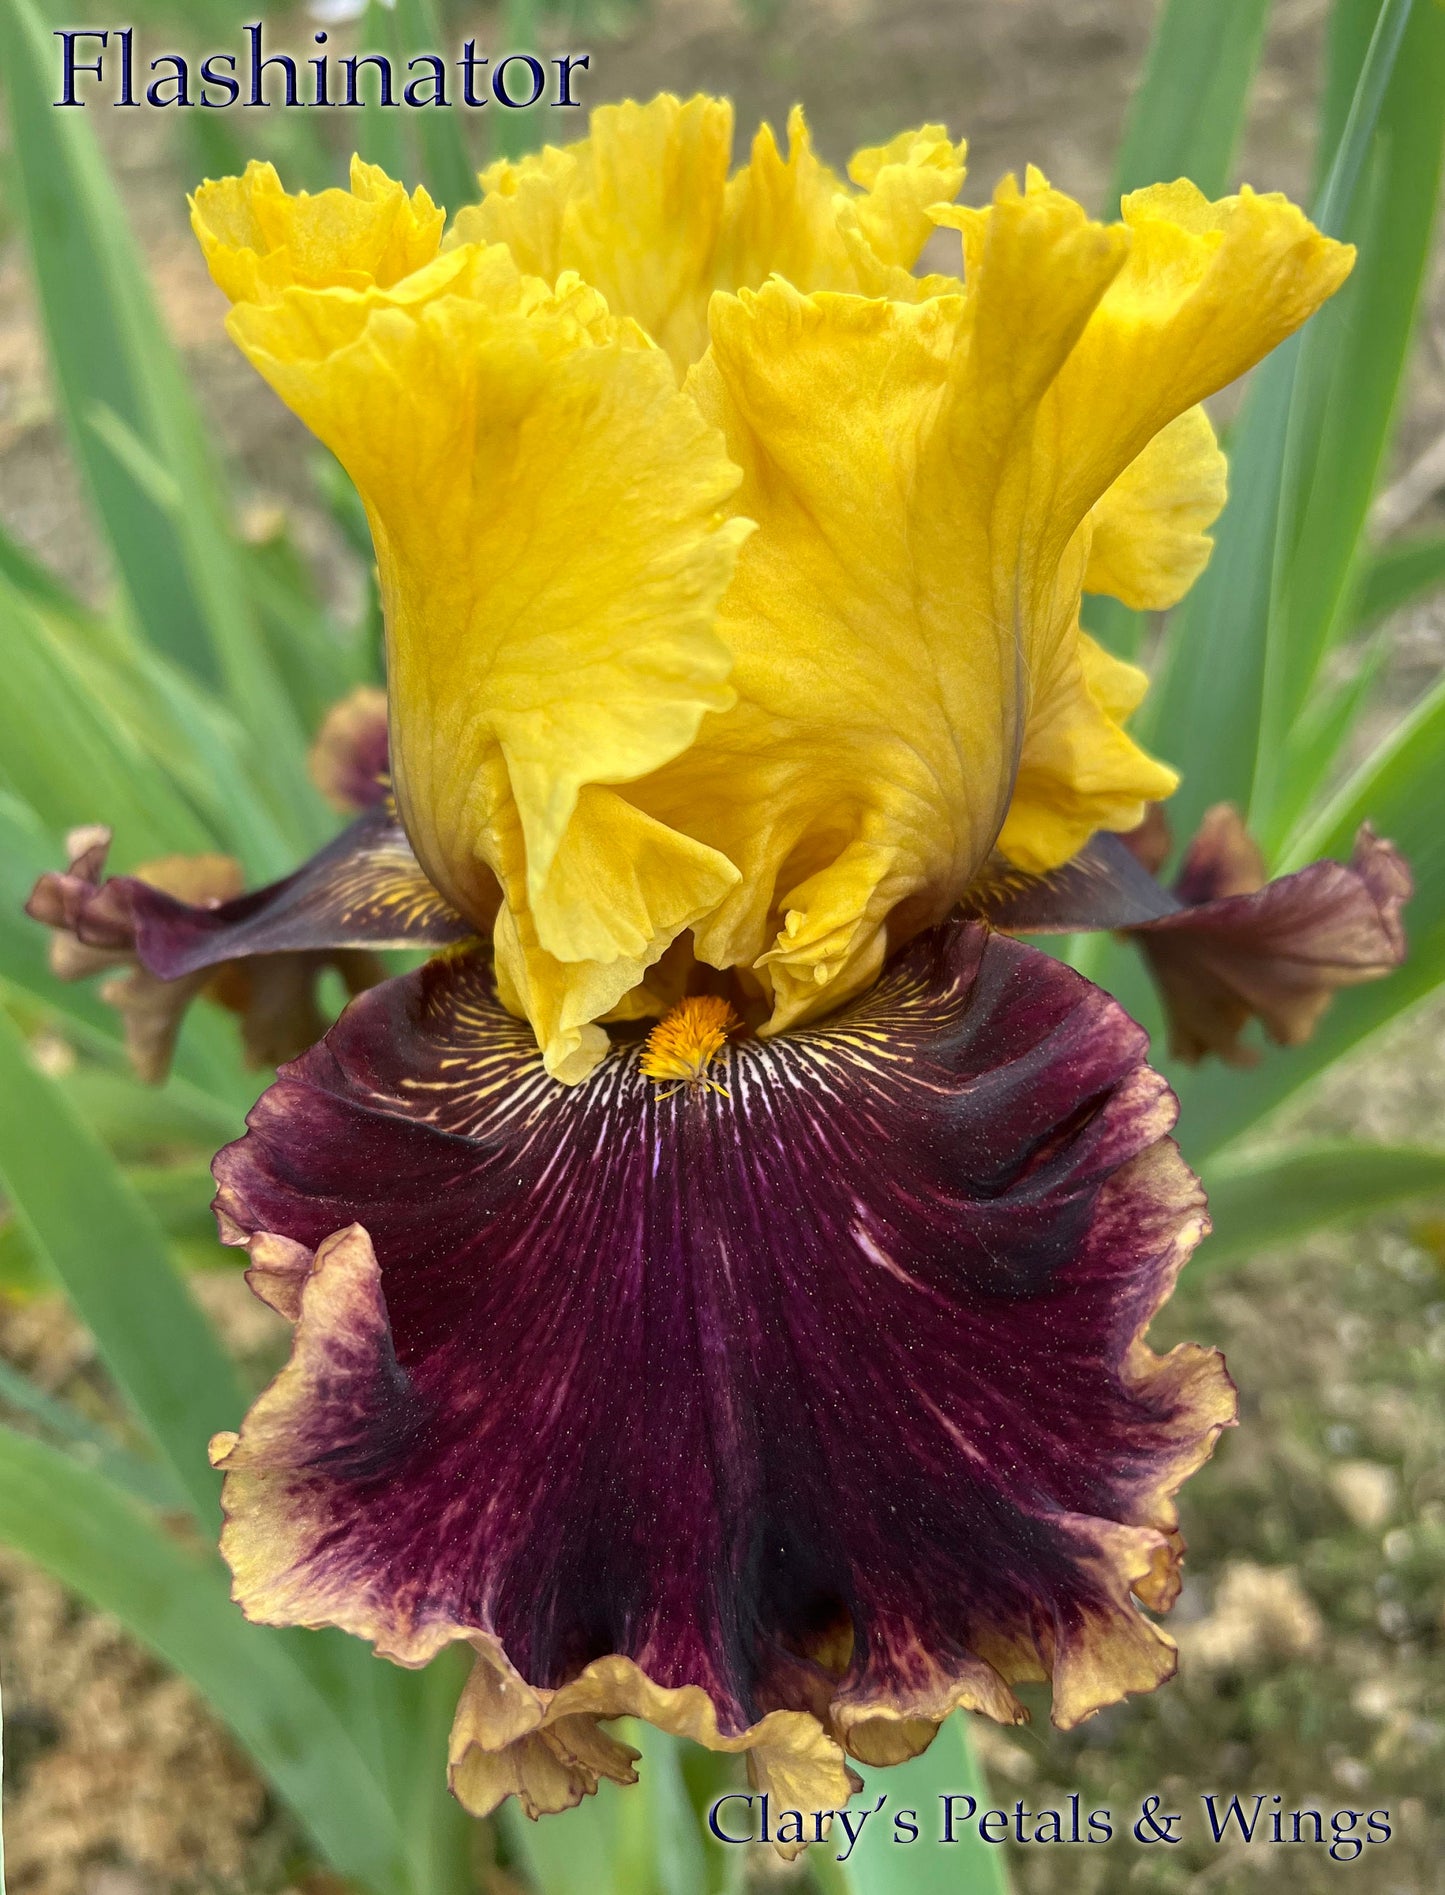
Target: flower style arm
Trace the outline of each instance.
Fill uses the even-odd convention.
[[[80,939],[131,932],[141,963],[161,978],[174,978],[233,960],[292,951],[434,947],[449,945],[475,934],[475,927],[448,905],[422,873],[393,811],[384,807],[363,814],[289,877],[214,905],[188,903],[138,877],[113,877],[101,883],[77,916]]]

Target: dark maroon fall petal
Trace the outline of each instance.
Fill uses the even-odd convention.
[[[641,1075],[638,1044],[617,1045],[586,1085],[566,1089],[546,1077],[530,1030],[498,1008],[480,955],[452,955],[369,992],[266,1093],[216,1167],[222,1236],[251,1246],[255,1287],[299,1322],[291,1362],[215,1455],[227,1472],[225,1549],[244,1608],[262,1622],[342,1625],[411,1665],[466,1637],[479,1657],[453,1740],[454,1785],[474,1810],[517,1792],[530,1810],[562,1807],[631,1763],[596,1722],[628,1711],[749,1756],[756,1778],[816,1799],[847,1794],[842,1752],[878,1764],[916,1753],[956,1703],[1017,1719],[1014,1682],[1051,1676],[1062,1725],[1172,1672],[1173,1646],[1131,1603],[1169,1604],[1181,1550],[1172,1495],[1232,1416],[1232,1390],[1215,1353],[1187,1345],[1157,1359],[1141,1335],[1204,1226],[1202,1197],[1169,1138],[1174,1099],[1143,1062],[1143,1035],[1108,997],[1038,951],[958,922],[915,940],[862,1002],[822,1024],[770,1041],[730,1041],[700,1085],[667,1092]]]
[[[1119,932],[1138,945],[1166,1009],[1172,1054],[1192,1064],[1210,1053],[1232,1064],[1249,1065],[1258,1057],[1239,1037],[1254,1017],[1277,1044],[1296,1045],[1309,1037],[1334,991],[1388,975],[1402,962],[1406,950],[1401,911],[1412,890],[1408,866],[1393,846],[1362,827],[1350,865],[1325,860],[1270,882],[1260,851],[1231,805],[1208,810],[1171,890],[1161,887],[1151,872],[1168,854],[1168,833],[1157,805],[1137,830],[1124,837],[1100,832],[1067,865],[1039,878],[995,868],[968,897],[969,910],[1009,933]]]
[[[1277,1044],[1294,1045],[1307,1040],[1336,990],[1386,976],[1402,963],[1407,949],[1400,913],[1413,888],[1407,864],[1391,844],[1362,827],[1349,865],[1326,860],[1266,883],[1262,859],[1234,809],[1222,804],[1209,812],[1182,865],[1174,890],[1183,904],[1177,911],[1131,929],[1165,1005],[1173,1054],[1192,1063],[1211,1053],[1232,1064],[1249,1065],[1258,1057],[1239,1037],[1254,1017]]]
[[[60,963],[54,970],[61,978],[78,978],[134,956],[134,929],[127,914],[93,913],[112,839],[111,829],[101,825],[89,825],[71,830],[67,837],[67,870],[46,872],[39,877],[24,907],[27,915],[53,930],[52,962],[61,943]],[[219,901],[240,892],[241,868],[232,857],[213,855],[173,859],[189,863],[187,889],[194,899]]]
[[[55,977],[72,982],[104,973],[100,995],[120,1013],[127,1054],[136,1073],[149,1083],[160,1084],[169,1072],[181,1024],[189,1005],[207,989],[210,977],[202,971],[173,981],[159,978],[140,966],[135,953],[134,927],[124,912],[92,914],[111,840],[109,829],[94,826],[73,830],[68,838],[68,869],[40,877],[25,907],[28,914],[50,928],[49,963]],[[226,855],[204,854],[160,859],[143,871],[175,895],[195,903],[216,902],[236,894],[242,886],[240,864]],[[309,1041],[292,1038],[286,1051],[301,1051]]]
[[[92,841],[82,865],[73,862],[67,874],[42,876],[27,906],[28,914],[73,934],[84,945],[133,952],[150,973],[169,980],[226,962],[282,952],[438,946],[468,938],[475,929],[445,902],[422,873],[393,810],[384,805],[363,814],[292,875],[260,889],[222,899],[187,899],[149,871],[102,880],[104,852]],[[108,833],[86,830],[88,839]]]
[[[53,930],[51,965],[62,979],[112,972],[101,993],[122,1013],[131,1063],[148,1082],[165,1079],[186,1008],[201,994],[239,1015],[247,1057],[254,1065],[276,1064],[312,1044],[326,1028],[316,995],[319,976],[334,968],[352,995],[375,983],[383,971],[375,949],[442,946],[469,938],[475,930],[444,902],[421,871],[393,809],[388,779],[385,692],[363,686],[331,709],[313,749],[311,765],[318,784],[338,806],[364,812],[343,833],[285,880],[245,893],[239,864],[225,856],[174,856],[125,876],[104,877],[111,832],[98,826],[73,833],[68,870],[39,878],[26,911]]]
[[[1182,906],[1190,907],[1257,893],[1269,879],[1263,852],[1249,834],[1237,809],[1231,804],[1217,804],[1207,810],[1185,854],[1172,889]]]
[[[445,902],[423,873],[390,805],[367,811],[289,878],[200,912],[139,885],[120,890],[117,879],[106,886],[131,910],[139,955],[153,971],[171,977],[238,957],[307,949],[436,947],[467,939],[476,929]]]
[[[472,932],[438,897],[417,866],[394,817],[385,808],[369,812],[291,877],[268,888],[243,895],[240,865],[225,855],[174,856],[143,866],[133,876],[104,877],[111,832],[98,826],[72,832],[69,868],[41,876],[26,905],[26,912],[52,929],[51,968],[63,980],[108,973],[100,993],[122,1013],[128,1054],[139,1076],[154,1084],[166,1078],[183,1016],[193,1000],[203,995],[239,1015],[247,1058],[263,1066],[292,1057],[319,1038],[327,1023],[317,1003],[317,979],[334,967],[352,995],[375,983],[384,971],[373,947],[444,943]]]

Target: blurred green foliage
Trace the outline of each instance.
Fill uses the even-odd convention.
[[[7,0],[0,27],[13,137],[11,165],[64,425],[116,577],[113,601],[97,613],[0,532],[0,603],[7,657],[0,690],[0,1172],[10,1211],[0,1226],[0,1280],[19,1291],[59,1283],[94,1337],[117,1401],[104,1424],[5,1372],[0,1381],[0,1535],[108,1612],[198,1687],[294,1813],[316,1856],[377,1895],[464,1895],[489,1847],[543,1892],[683,1895],[735,1885],[741,1869],[700,1842],[696,1814],[728,1766],[642,1729],[643,1785],[536,1828],[507,1813],[484,1844],[445,1794],[441,1761],[458,1678],[450,1660],[417,1675],[374,1662],[354,1640],[249,1627],[228,1603],[205,1439],[238,1421],[247,1392],[189,1289],[187,1269],[217,1257],[204,1216],[208,1155],[235,1132],[257,1089],[222,1018],[195,1008],[168,1084],[147,1094],[126,1078],[115,1016],[88,989],[56,982],[20,905],[37,873],[62,859],[65,830],[102,812],[117,828],[117,867],[176,850],[225,849],[257,879],[284,872],[332,823],[307,780],[304,746],[324,707],[378,666],[375,594],[346,625],[325,609],[283,527],[258,544],[237,530],[235,504],[86,119],[49,108],[51,41],[36,0]],[[1176,815],[1184,835],[1207,801],[1236,800],[1280,871],[1348,848],[1365,817],[1405,848],[1417,878],[1410,965],[1395,979],[1342,996],[1309,1046],[1273,1055],[1257,1072],[1170,1073],[1183,1098],[1182,1137],[1211,1186],[1220,1231],[1200,1267],[1221,1270],[1253,1248],[1445,1187],[1445,1149],[1259,1143],[1277,1109],[1439,985],[1445,971],[1444,682],[1362,756],[1356,742],[1381,672],[1387,616],[1445,580],[1445,539],[1373,544],[1368,512],[1390,450],[1438,208],[1445,143],[1445,10],[1426,0],[1335,0],[1321,128],[1317,218],[1361,252],[1351,284],[1321,318],[1255,375],[1231,437],[1232,494],[1209,573],[1162,628],[1096,603],[1090,626],[1117,651],[1147,655],[1156,672],[1143,734],[1186,773]],[[1214,193],[1227,183],[1270,13],[1268,0],[1167,0],[1120,151],[1112,193],[1184,173]],[[472,194],[480,131],[454,112],[395,117],[371,106],[359,115],[361,150],[453,205]],[[845,1865],[815,1860],[808,1872],[821,1890],[995,1892],[1006,1882],[999,1852],[975,1846],[929,1862],[868,1843]],[[465,17],[433,0],[372,1],[353,30],[366,47],[436,44]],[[979,1780],[958,1718],[930,1752],[890,1777],[895,1798],[917,1801]],[[506,0],[496,30],[514,48],[547,29],[604,31],[637,9]],[[337,175],[340,158],[305,114],[273,115],[257,140],[313,187]],[[146,1],[131,13],[199,43],[281,9]],[[1072,957],[1157,1028],[1153,996],[1120,949],[1090,940]],[[201,170],[236,170],[250,154],[215,116],[188,119]],[[356,497],[331,464],[318,468],[318,496],[366,558]],[[534,115],[492,115],[511,154],[538,134]],[[64,1055],[48,1076],[34,1056],[43,1041]]]

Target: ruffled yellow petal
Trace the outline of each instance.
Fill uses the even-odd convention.
[[[845,201],[838,211],[845,230],[855,229],[862,240],[861,250],[855,248],[855,264],[860,276],[858,288],[868,294],[887,294],[909,300],[921,293],[937,293],[958,285],[942,275],[916,280],[910,274],[935,226],[930,210],[955,198],[964,178],[966,145],[951,141],[944,126],[931,124],[900,134],[883,146],[860,149],[849,163],[848,176],[864,195]],[[872,261],[883,268],[875,273]]]
[[[233,302],[263,300],[292,285],[388,288],[432,259],[438,251],[445,216],[420,186],[411,196],[377,167],[352,157],[349,191],[333,189],[316,194],[286,194],[272,164],[252,160],[242,177],[204,183],[191,198],[192,225],[217,283]]]
[[[1177,184],[1134,193],[1124,200],[1124,221],[1130,237],[1129,256],[1051,391],[1049,419],[1068,467],[1061,497],[1065,519],[1092,506],[1169,422],[1244,373],[1293,331],[1341,285],[1353,264],[1354,250],[1323,236],[1283,196],[1249,191],[1211,204],[1191,185]]]
[[[737,878],[731,865],[688,836],[670,836],[607,789],[648,773],[689,745],[703,716],[730,706],[729,652],[713,631],[713,615],[747,524],[719,514],[738,476],[692,402],[677,392],[667,359],[574,280],[552,291],[520,274],[505,249],[458,246],[390,290],[300,290],[233,310],[231,331],[260,372],[345,464],[369,507],[386,609],[396,794],[415,848],[432,879],[462,911],[484,916],[493,874],[506,896],[496,931],[512,994],[538,1026],[551,1069],[579,1078],[602,1050],[600,1033],[582,1030],[631,988],[671,939]]]
[[[669,353],[680,374],[707,346],[707,304],[713,291],[759,286],[776,272],[804,290],[832,288],[911,299],[942,285],[942,279],[915,280],[909,272],[933,227],[930,209],[955,197],[963,176],[963,149],[932,124],[857,154],[850,168],[856,194],[814,154],[800,107],[790,112],[786,158],[766,124],[754,138],[749,163],[728,179],[733,110],[727,101],[663,95],[647,103],[601,107],[593,114],[587,140],[494,165],[482,174],[483,202],[459,213],[449,242],[506,242],[520,267],[553,283],[562,271],[572,269],[603,293],[614,312],[631,317]]]
[[[847,279],[852,265],[848,249],[837,224],[836,210],[846,186],[814,150],[802,110],[795,105],[788,118],[786,155],[780,150],[771,125],[763,123],[753,137],[748,162],[728,181],[710,289],[732,291],[760,287],[774,272],[801,289],[857,287]],[[703,306],[701,338],[691,360],[700,355],[707,342],[707,310]]]
[[[1053,381],[1034,454],[1039,473],[1053,489],[1058,532],[1066,536],[1162,429],[1209,394],[1237,378],[1301,324],[1341,284],[1353,264],[1354,249],[1322,236],[1283,196],[1249,191],[1210,204],[1192,185],[1181,183],[1133,193],[1123,201],[1126,260]],[[1016,215],[1017,187],[1008,179],[986,210],[936,207],[932,218],[962,231],[966,271],[986,257],[997,219]],[[1031,169],[1022,201],[1081,211]],[[1031,284],[1031,303],[1044,292],[1038,281]]]
[[[724,602],[720,630],[735,654],[736,709],[705,722],[692,749],[631,794],[670,825],[709,842],[742,869],[742,881],[692,934],[704,961],[750,967],[771,992],[771,1032],[828,1009],[868,983],[895,942],[944,911],[976,871],[990,842],[1033,873],[1067,860],[1097,828],[1128,829],[1177,783],[1173,772],[1144,754],[1122,728],[1145,682],[1081,634],[1076,616],[1093,544],[1100,543],[1093,578],[1116,577],[1138,600],[1174,597],[1208,552],[1202,529],[1219,506],[1220,462],[1206,420],[1188,410],[1208,389],[1151,329],[1180,322],[1193,349],[1197,293],[1177,295],[1145,322],[1150,269],[1139,270],[1130,226],[1101,227],[1034,173],[1023,191],[1006,181],[986,211],[950,213],[966,236],[966,290],[911,306],[796,294],[782,285],[714,303],[712,349],[688,382],[745,472],[737,504],[761,523]],[[1217,214],[1234,247],[1228,297],[1192,250],[1201,295],[1253,299],[1232,356],[1216,352],[1210,376],[1224,378],[1333,283],[1348,260],[1290,213],[1242,199]],[[1099,363],[1116,347],[1117,412],[1092,429],[1082,400]],[[1137,323],[1142,386],[1121,361],[1129,322]]]
[[[665,94],[645,106],[631,102],[598,108],[591,117],[589,138],[561,152],[549,150],[515,164],[502,160],[482,175],[483,201],[459,214],[455,228],[456,241],[505,242],[522,268],[551,282],[568,269],[602,292],[614,313],[631,317],[681,365],[706,345],[706,308],[731,147],[732,113],[727,102],[699,97],[684,102]]]
[[[886,146],[860,150],[849,165],[849,176],[860,191],[855,195],[815,154],[802,108],[789,112],[787,158],[780,153],[771,127],[764,123],[754,137],[749,162],[729,181],[712,287],[725,291],[759,287],[774,273],[804,291],[831,289],[909,300],[957,284],[941,278],[916,279],[909,273],[934,227],[928,210],[955,197],[964,177],[964,145],[951,143],[943,127],[932,125],[901,134]]]
[[[894,305],[829,295],[806,298],[777,280],[758,293],[714,303],[712,350],[688,383],[745,473],[735,505],[760,522],[724,602],[719,629],[734,654],[735,710],[705,724],[691,750],[634,793],[665,820],[711,843],[742,869],[741,883],[694,934],[698,955],[715,965],[755,965],[773,992],[774,1028],[841,1000],[871,979],[882,959],[886,915],[902,900],[946,883],[998,821],[992,801],[1009,741],[1011,655],[986,627],[976,643],[954,637],[954,626],[976,615],[978,569],[954,557],[945,515],[951,495],[928,493],[927,442],[942,406],[959,304]],[[979,727],[979,772],[969,780],[949,765],[954,718]]]
[[[1072,636],[1077,593],[1021,622],[1015,588],[1028,495],[999,504],[1014,439],[1028,442],[1027,416],[1118,261],[1118,242],[1090,234],[1081,217],[1040,221],[1030,207],[1028,240],[1054,255],[1052,325],[1037,325],[1015,384],[991,374],[996,325],[1007,322],[1008,271],[973,311],[956,295],[908,305],[826,294],[804,298],[783,282],[713,304],[713,346],[688,383],[745,473],[735,504],[759,522],[723,603],[719,630],[733,652],[737,707],[705,722],[692,748],[631,793],[661,819],[710,843],[742,869],[742,881],[693,935],[702,960],[753,967],[772,992],[772,1031],[834,1006],[873,979],[892,940],[942,915],[970,881],[1002,824],[1028,706],[1027,678],[1045,669],[1059,640]]]
[[[711,911],[738,881],[738,871],[722,854],[671,829],[631,805],[620,792],[593,784],[582,786],[574,812],[534,902],[510,901],[494,929],[497,974],[504,1005],[532,1021],[554,1077],[569,1084],[586,1077],[606,1050],[607,1035],[592,1022],[610,1016],[680,933]],[[522,853],[504,832],[500,854],[521,864]]]
[[[1283,200],[1245,192],[1214,205],[1183,184],[1133,195],[1120,225],[1100,226],[1034,171],[978,211],[949,208],[962,154],[933,126],[856,155],[847,187],[818,160],[795,113],[785,159],[764,127],[742,172],[726,180],[729,107],[668,98],[601,111],[582,144],[500,167],[439,252],[431,206],[358,166],[353,193],[289,201],[263,168],[198,195],[196,219],[219,281],[240,299],[232,332],[270,382],[347,464],[370,509],[387,608],[397,795],[423,864],[450,901],[478,918],[495,912],[500,989],[536,1026],[551,1072],[577,1079],[601,1056],[604,1018],[644,1017],[673,976],[646,978],[670,950],[737,971],[774,1031],[835,1007],[870,981],[893,946],[944,914],[995,850],[1035,873],[1067,860],[1097,828],[1128,829],[1175,781],[1123,732],[1143,680],[1081,636],[1077,609],[1086,584],[1152,608],[1174,601],[1202,565],[1223,489],[1221,456],[1197,404],[1279,341],[1340,283],[1352,259]],[[963,278],[912,279],[907,269],[932,224],[961,231]],[[711,343],[678,393],[674,372],[696,357],[710,310]]]
[[[1206,413],[1195,406],[1160,431],[1106,491],[1092,511],[1093,532],[1084,583],[1085,591],[1112,595],[1135,610],[1164,610],[1178,602],[1206,565],[1214,543],[1207,532],[1225,504],[1228,467]]]
[[[1145,672],[1113,657],[1082,631],[1059,653],[1056,667],[1034,692],[1017,779],[997,846],[1012,863],[1032,873],[1053,867],[1077,851],[1081,839],[1100,829],[1127,831],[1143,820],[1146,805],[1167,798],[1178,786],[1178,775],[1143,752],[1121,726],[1142,699],[1148,682]]]
[[[1202,529],[1218,508],[1222,471],[1205,422],[1188,414],[1202,398],[1237,377],[1301,323],[1344,280],[1354,252],[1320,235],[1287,200],[1248,192],[1212,205],[1190,185],[1160,187],[1125,200],[1125,223],[1106,231],[1032,170],[1022,192],[1008,179],[985,210],[935,208],[934,220],[960,229],[975,314],[970,372],[985,410],[1012,383],[1034,375],[1028,338],[1066,322],[1048,287],[1060,267],[1038,232],[1073,230],[1075,242],[1113,240],[1118,260],[1106,286],[1055,361],[1030,417],[1030,440],[1015,444],[1008,476],[988,474],[1005,504],[1014,480],[1024,492],[1016,572],[1019,617],[1054,627],[1031,642],[1031,699],[1014,800],[999,846],[1022,866],[1038,872],[1068,859],[1097,827],[1131,827],[1141,806],[1173,775],[1141,755],[1103,706],[1096,657],[1071,648],[1077,585],[1117,588],[1142,605],[1173,602],[1208,553]],[[1002,438],[998,424],[974,422],[984,443]]]
[[[518,161],[500,158],[478,176],[484,196],[480,204],[463,206],[456,214],[444,245],[505,243],[519,269],[553,283],[561,273],[564,230],[571,201],[586,177],[591,148],[590,138],[563,148],[548,145]]]

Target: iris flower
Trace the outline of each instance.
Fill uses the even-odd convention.
[[[1387,844],[1263,890],[1163,891],[1123,841],[1176,782],[1124,729],[1146,681],[1080,630],[1084,590],[1154,609],[1174,603],[1207,560],[1225,467],[1201,403],[1291,333],[1343,281],[1352,259],[1281,197],[1245,191],[1212,204],[1186,182],[1137,192],[1103,225],[1035,173],[959,209],[964,153],[933,125],[855,155],[845,183],[819,161],[795,112],[784,157],[766,127],[731,177],[729,106],[667,97],[596,111],[584,142],[493,167],[456,219],[357,161],[349,190],[290,197],[266,164],[196,192],[193,219],[241,350],[351,473],[370,515],[387,621],[389,773],[384,800],[288,883],[203,910],[121,877],[87,898],[124,907],[142,964],[177,979],[219,958],[424,941],[442,949],[417,971],[370,988],[265,1094],[216,1167],[222,1235],[250,1250],[252,1287],[296,1324],[291,1360],[213,1457],[226,1474],[224,1547],[243,1609],[264,1623],[342,1626],[409,1667],[462,1640],[476,1653],[450,1746],[453,1789],[478,1814],[514,1793],[533,1816],[632,1775],[633,1753],[603,1726],[628,1713],[748,1760],[754,1782],[800,1809],[838,1808],[865,1766],[915,1755],[955,1706],[1018,1721],[1018,1683],[1049,1679],[1060,1726],[1171,1675],[1175,1648],[1153,1620],[1179,1589],[1177,1490],[1234,1415],[1218,1353],[1192,1344],[1155,1356],[1143,1334],[1207,1223],[1201,1191],[1168,1137],[1176,1109],[1136,1026],[1106,994],[1006,931],[1086,924],[1218,940],[1269,961],[1257,907],[1336,925],[1316,993],[1394,965],[1407,878]],[[934,233],[951,267],[913,273]],[[84,901],[60,922],[85,940]]]

